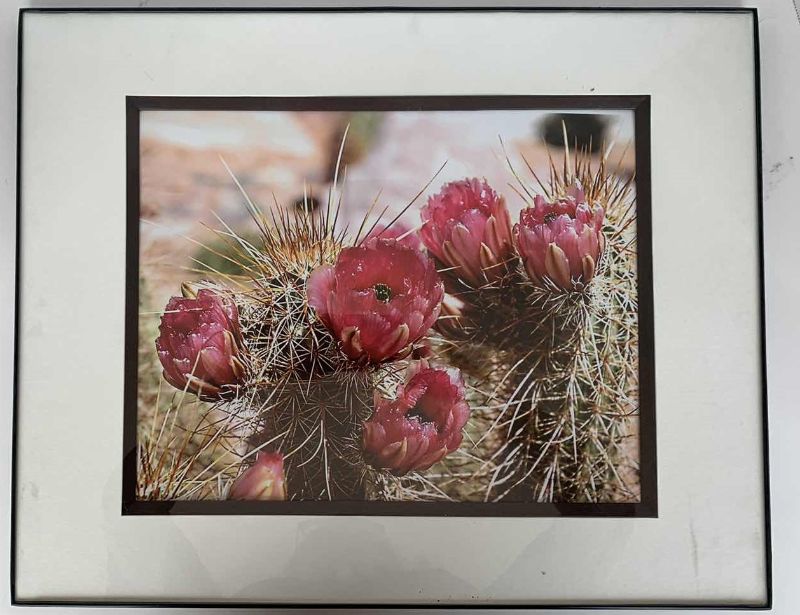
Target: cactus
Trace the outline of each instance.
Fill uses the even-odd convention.
[[[252,204],[250,209],[260,234],[257,246],[232,232],[231,239],[239,243],[240,252],[250,264],[248,282],[232,292],[240,309],[243,336],[247,341],[250,377],[243,387],[244,392],[230,409],[241,417],[247,417],[249,450],[278,450],[283,453],[288,497],[292,499],[340,499],[363,498],[367,469],[360,453],[361,423],[370,416],[373,391],[386,371],[348,361],[340,351],[336,340],[308,304],[306,284],[311,273],[321,266],[333,264],[345,243],[345,235],[334,231],[331,204],[320,217],[303,210],[293,215],[283,211],[268,218]]]
[[[483,484],[483,500],[494,501],[594,502],[638,499],[638,451],[635,447],[638,415],[637,288],[636,263],[635,199],[631,179],[624,180],[609,172],[605,157],[595,167],[588,149],[576,150],[572,158],[568,148],[560,169],[551,158],[549,182],[538,182],[535,190],[520,179],[520,192],[532,208],[537,198],[553,202],[570,197],[578,186],[583,192],[586,202],[605,211],[599,260],[570,280],[556,273],[551,280],[528,272],[521,262],[502,278],[475,288],[466,288],[463,279],[451,277],[447,289],[467,305],[457,327],[446,327],[438,348],[444,360],[463,369],[484,392],[484,416],[490,423],[469,454],[482,460],[471,479]],[[517,249],[521,251],[517,224]]]
[[[140,440],[140,498],[168,498],[345,499],[565,502],[634,501],[638,498],[638,347],[635,197],[632,179],[622,179],[586,148],[567,151],[559,166],[551,157],[549,181],[541,182],[528,164],[535,186],[530,185],[512,168],[527,207],[513,230],[504,199],[479,179],[452,182],[423,209],[422,241],[438,262],[440,274],[411,233],[364,220],[355,235],[337,228],[336,173],[326,208],[264,213],[241,191],[258,232],[257,237],[238,234],[223,223],[216,236],[211,281],[183,285],[184,299],[171,299],[172,313],[163,315],[159,352],[168,382],[179,389],[168,408],[177,412],[186,396],[197,395],[198,424],[183,436],[166,420]],[[421,400],[449,365],[460,369],[437,392],[426,413]],[[185,459],[182,439],[196,446]],[[437,371],[409,381],[420,369]],[[207,310],[187,317],[180,310]],[[414,361],[427,355],[433,366]]]

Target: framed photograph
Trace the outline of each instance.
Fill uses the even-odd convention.
[[[504,515],[656,516],[656,483],[649,202],[649,100],[645,97],[432,97],[270,98],[128,98],[128,171],[129,245],[126,436],[123,494],[125,513]],[[233,134],[233,146],[216,142],[221,130]],[[278,130],[283,141],[269,145]]]
[[[771,600],[763,340],[757,26],[752,10],[111,10],[30,10],[20,14],[18,323],[12,588],[15,602],[190,605],[713,606],[764,608]]]

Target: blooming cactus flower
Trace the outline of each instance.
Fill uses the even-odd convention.
[[[602,207],[591,207],[586,203],[583,191],[577,186],[569,190],[567,197],[550,202],[538,195],[534,198],[534,205],[521,211],[519,224],[515,225],[514,232],[518,250],[530,279],[540,285],[546,277],[561,290],[572,290],[579,284],[588,284],[593,278],[604,247],[602,228],[605,213]]]
[[[479,286],[502,277],[506,270],[505,263],[513,254],[510,217],[503,197],[498,195],[485,180],[471,178],[445,184],[439,193],[429,198],[421,213],[424,224],[420,232],[424,244],[442,263],[455,268],[455,272],[464,280],[475,286]]]
[[[316,311],[319,318],[341,342],[343,351],[350,359],[378,363],[407,356],[436,320],[439,314],[444,289],[433,262],[422,251],[401,246],[396,240],[375,238],[359,246],[342,249],[334,266],[323,266],[313,271],[307,282],[308,302]]]
[[[165,379],[176,388],[192,392],[202,399],[209,401],[235,395],[237,386],[243,382],[245,370],[240,358],[242,343],[237,307],[231,299],[210,289],[201,289],[194,298],[171,297],[161,319],[160,334],[155,343]]]
[[[394,239],[402,246],[420,250],[423,249],[423,245],[417,233],[401,222],[396,221],[388,227],[383,224],[376,224],[366,237],[365,242],[373,238]]]
[[[387,400],[376,393],[374,414],[363,426],[363,444],[366,460],[375,467],[387,469],[397,476],[413,470],[425,470],[451,452],[457,449],[462,440],[462,430],[468,419],[470,410],[465,398],[465,388],[461,373],[456,369],[439,369],[429,367],[425,360],[411,365],[407,373],[405,384],[399,387],[395,400]]]
[[[239,500],[286,500],[286,489],[284,472],[283,457],[280,453],[273,453],[260,451],[256,455],[255,463],[237,478],[231,488],[228,499]]]

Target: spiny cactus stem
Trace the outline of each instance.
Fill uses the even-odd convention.
[[[260,394],[264,399],[258,410],[260,425],[250,439],[253,446],[277,434],[282,434],[275,446],[284,453],[289,497],[334,499],[363,497],[365,466],[360,449],[361,424],[371,414],[372,394],[380,375],[373,370],[357,370],[300,380],[289,377],[278,387],[265,388]]]

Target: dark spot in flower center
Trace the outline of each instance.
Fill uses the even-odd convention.
[[[437,432],[441,432],[443,430],[443,426],[437,423],[437,421],[426,414],[422,404],[418,403],[415,407],[411,408],[406,414],[406,419],[417,419],[420,425],[431,424],[436,428]]]
[[[557,219],[558,215],[554,212],[550,212],[544,216],[544,222],[548,224],[552,222]]]
[[[392,293],[390,288],[388,285],[381,283],[376,283],[373,288],[375,295],[376,299],[380,302],[384,303],[388,303],[392,297]]]
[[[416,418],[420,423],[424,423],[433,422],[429,417],[427,417],[421,407],[418,405],[411,409],[410,409],[406,415],[407,418]]]

